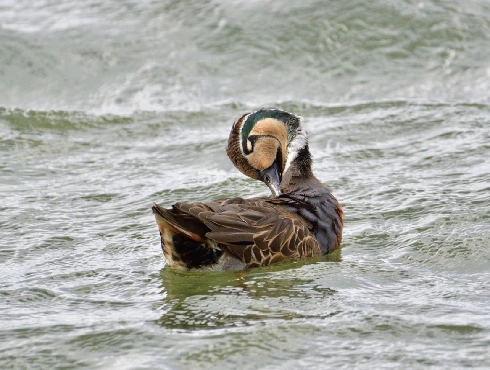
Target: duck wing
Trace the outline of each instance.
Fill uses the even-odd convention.
[[[249,199],[235,198],[229,200],[204,203],[178,203],[173,206],[176,211],[195,217],[195,221],[204,225],[209,231],[205,233],[205,237],[226,247],[229,252],[245,263],[247,267],[254,267],[268,265],[289,258],[310,257],[322,254],[320,245],[309,229],[309,222],[279,204],[273,204],[269,202],[270,198],[257,198]]]

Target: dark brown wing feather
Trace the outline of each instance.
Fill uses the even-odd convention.
[[[236,198],[231,200],[202,203],[178,203],[173,206],[173,210],[178,216],[174,219],[186,221],[187,227],[190,221],[193,225],[192,233],[203,236],[202,230],[206,229],[205,237],[223,246],[249,267],[262,266],[288,258],[309,257],[322,254],[320,246],[308,229],[308,223],[298,216],[280,205],[270,203],[268,198],[260,198],[248,199]],[[180,224],[176,229],[183,229],[185,225]],[[201,224],[197,228],[195,224]]]

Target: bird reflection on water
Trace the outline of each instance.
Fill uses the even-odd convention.
[[[159,325],[172,329],[193,330],[222,327],[237,327],[255,325],[267,319],[274,318],[285,320],[292,320],[310,317],[328,317],[335,313],[329,310],[327,301],[335,295],[336,291],[310,277],[308,270],[332,269],[332,262],[339,262],[341,258],[341,250],[328,255],[305,260],[288,261],[256,270],[224,272],[194,270],[186,271],[164,266],[160,274],[162,280],[161,291],[163,304],[160,309],[164,312],[158,321]],[[325,302],[325,306],[320,309],[316,307],[307,308],[312,296]]]

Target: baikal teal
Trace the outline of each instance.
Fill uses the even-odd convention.
[[[490,144],[490,4],[487,0],[407,1],[204,1],[200,2],[107,0],[101,3],[61,0],[56,2],[2,1],[0,11],[0,369],[437,369],[490,368]],[[167,267],[151,207],[155,202],[167,209],[177,202],[197,203],[236,197],[267,197],[272,193],[262,181],[240,173],[225,153],[231,126],[242,114],[273,106],[302,117],[316,178],[329,188],[342,205],[346,216],[341,247],[331,254],[241,271],[181,271]]]

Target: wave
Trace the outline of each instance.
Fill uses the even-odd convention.
[[[340,104],[363,101],[404,100],[478,103],[487,104],[490,100],[488,72],[489,58],[486,52],[490,33],[490,7],[486,1],[473,1],[469,4],[461,0],[416,2],[404,1],[389,4],[383,1],[326,4],[320,1],[294,2],[278,5],[273,2],[223,2],[209,1],[189,5],[178,1],[133,3],[128,1],[109,1],[97,7],[66,0],[58,4],[33,7],[27,4],[15,4],[15,11],[0,14],[0,53],[3,57],[0,74],[9,77],[0,79],[0,105],[31,110],[56,110],[81,111],[96,114],[130,115],[139,111],[198,110],[227,103],[249,106],[291,101],[321,102]]]

